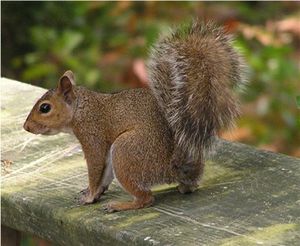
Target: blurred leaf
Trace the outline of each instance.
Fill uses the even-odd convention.
[[[64,31],[59,39],[56,40],[53,47],[53,51],[56,52],[62,56],[65,56],[70,54],[83,40],[83,36],[81,33],[69,30],[65,30],[67,31]]]
[[[300,109],[300,96],[297,96],[296,99],[298,109],[299,107]]]
[[[31,34],[32,42],[36,45],[37,49],[44,50],[51,50],[52,45],[48,45],[50,44],[52,44],[56,41],[57,37],[57,33],[55,29],[51,29],[40,26],[36,26],[31,29]]]
[[[109,91],[119,88],[144,85],[147,76],[143,61],[147,60],[149,48],[157,39],[160,33],[168,33],[170,27],[179,25],[196,16],[203,16],[229,26],[229,31],[238,33],[234,45],[244,56],[249,68],[249,83],[241,97],[243,108],[243,116],[239,122],[237,131],[244,142],[290,154],[297,152],[296,147],[300,140],[299,100],[296,96],[300,89],[299,53],[299,19],[298,2],[221,2],[100,2],[86,1],[78,2],[56,1],[25,2],[11,2],[5,1],[1,3],[2,9],[1,23],[2,54],[2,75],[52,89],[61,73],[68,69],[73,69],[78,84],[102,91]],[[299,108],[295,107],[295,98]],[[240,134],[247,132],[251,134]]]
[[[57,71],[57,69],[55,65],[50,63],[43,63],[39,64],[35,64],[34,66],[32,66],[25,71],[22,76],[22,80],[25,81],[31,81],[32,79],[41,78],[48,75],[50,73],[56,73]]]

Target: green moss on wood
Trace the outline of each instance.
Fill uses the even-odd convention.
[[[204,179],[199,189],[192,194],[184,195],[178,193],[175,185],[162,185],[153,188],[155,199],[155,206],[142,210],[108,214],[101,208],[104,204],[113,200],[128,200],[132,198],[113,182],[106,194],[102,196],[99,203],[87,206],[78,206],[75,198],[80,190],[87,186],[87,171],[82,152],[78,152],[77,140],[65,134],[49,137],[35,136],[22,130],[22,125],[34,102],[45,90],[1,78],[1,105],[2,159],[8,159],[12,161],[10,172],[5,174],[2,166],[1,189],[1,218],[4,225],[39,236],[60,245],[220,245],[247,245],[258,242],[268,245],[268,238],[273,244],[298,245],[300,230],[294,219],[299,217],[299,195],[300,163],[299,159],[264,151],[260,151],[245,145],[220,141],[212,160],[207,160]]]
[[[298,224],[277,224],[266,227],[257,229],[256,231],[239,236],[237,236],[227,239],[223,240],[220,245],[223,246],[234,246],[267,245],[280,245],[287,241],[292,234],[289,233],[293,231],[294,231],[298,228],[299,230],[299,226],[296,225]]]

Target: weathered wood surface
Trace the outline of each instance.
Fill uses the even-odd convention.
[[[300,210],[299,186],[300,182],[300,159],[258,150],[245,145],[220,141],[212,160],[208,160],[203,183],[198,191],[190,195],[181,195],[171,186],[162,186],[155,189],[156,202],[154,207],[141,210],[108,214],[103,211],[102,205],[113,199],[119,200],[130,199],[114,182],[100,203],[87,206],[78,206],[74,200],[78,192],[87,186],[87,172],[80,146],[74,137],[64,134],[53,136],[36,136],[25,132],[21,126],[35,101],[44,91],[43,89],[6,79],[1,79],[1,120],[2,144],[1,181],[2,189],[1,214],[2,224],[21,231],[31,233],[61,245],[203,245],[300,245],[300,228],[299,224]]]

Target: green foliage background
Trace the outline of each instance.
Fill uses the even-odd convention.
[[[2,54],[2,76],[11,78],[48,88],[55,86],[58,77],[67,69],[75,71],[78,83],[94,89],[108,91],[129,86],[124,83],[124,75],[134,60],[138,58],[146,59],[148,50],[160,33],[173,26],[196,17],[203,19],[212,19],[221,23],[229,22],[246,24],[248,28],[260,28],[262,36],[267,30],[268,23],[291,17],[299,18],[299,4],[290,2],[134,2],[2,2]],[[241,96],[245,114],[238,123],[238,128],[233,133],[239,134],[239,129],[248,129],[248,135],[237,140],[258,146],[293,155],[300,155],[299,144],[300,140],[299,131],[300,127],[299,112],[296,103],[296,96],[300,94],[299,51],[299,37],[293,37],[291,42],[275,45],[271,42],[264,45],[256,36],[250,38],[238,29],[236,45],[244,54],[250,69],[249,74],[249,84],[245,93]],[[272,35],[276,38],[276,30]]]
[[[1,2],[1,39],[2,43],[1,62],[2,76],[48,88],[53,88],[58,78],[65,70],[70,69],[76,73],[77,83],[97,90],[109,91],[130,86],[125,83],[127,71],[131,69],[132,62],[136,59],[146,60],[149,48],[161,32],[165,31],[171,26],[175,26],[192,18],[211,19],[222,24],[232,25],[239,24],[241,28],[236,30],[237,40],[235,44],[243,52],[249,67],[249,85],[241,96],[244,114],[233,133],[239,136],[236,140],[260,147],[300,157],[300,129],[299,108],[297,108],[296,97],[300,95],[300,44],[300,36],[292,33],[280,33],[275,28],[271,35],[269,26],[279,21],[291,18],[299,22],[300,16],[299,4],[295,2],[137,2],[58,2]],[[47,243],[26,236],[21,245],[47,245]],[[262,40],[275,39],[283,35],[291,40],[287,42],[267,42]],[[251,36],[244,34],[256,30],[256,35]]]

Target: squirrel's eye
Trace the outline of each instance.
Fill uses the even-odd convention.
[[[51,109],[51,105],[47,103],[44,103],[40,105],[39,111],[42,113],[48,113]]]

